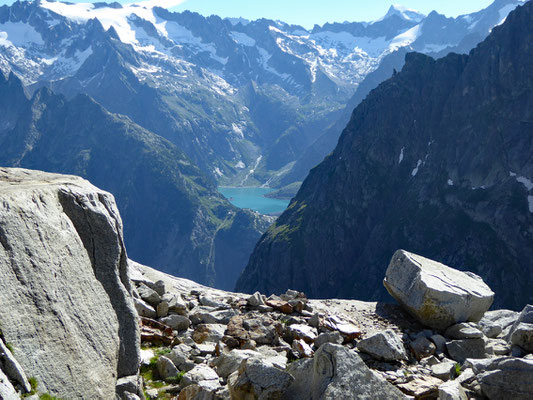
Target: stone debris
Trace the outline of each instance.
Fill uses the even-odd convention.
[[[172,290],[172,282],[164,282],[167,292],[160,295],[161,301],[169,304],[167,315],[156,319],[142,318],[142,332],[151,331],[151,340],[143,340],[157,357],[157,372],[145,381],[146,394],[171,393],[179,399],[352,399],[356,398],[389,399],[465,399],[498,398],[488,394],[495,390],[512,391],[512,385],[504,386],[506,379],[511,380],[512,369],[518,365],[493,361],[512,358],[493,358],[511,354],[512,348],[523,356],[530,352],[524,342],[517,339],[529,326],[529,308],[521,314],[504,310],[490,312],[478,322],[456,321],[442,328],[417,322],[393,307],[389,315],[377,311],[365,311],[368,303],[354,302],[350,313],[349,301],[341,312],[337,300],[309,301],[302,292],[292,291],[267,298],[260,293],[242,296],[207,288]],[[524,358],[518,368],[522,386],[528,390],[524,376],[533,361]],[[145,279],[136,283],[155,291]],[[154,332],[167,339],[152,342]],[[182,327],[173,321],[189,321]],[[143,361],[144,371],[153,367]],[[520,314],[524,321],[517,323]]]

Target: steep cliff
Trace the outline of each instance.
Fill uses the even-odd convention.
[[[19,169],[0,168],[0,299],[0,322],[1,334],[28,377],[37,378],[38,390],[61,398],[78,399],[109,399],[114,397],[117,379],[138,374],[140,359],[140,338],[137,313],[131,297],[132,289],[128,275],[127,256],[122,237],[122,223],[112,195],[100,190],[81,178]]]
[[[88,179],[97,186],[113,193],[124,221],[126,243],[132,258],[170,273],[222,288],[232,288],[246,263],[255,243],[268,226],[268,220],[254,213],[233,207],[216,189],[214,183],[201,172],[175,145],[134,123],[126,117],[110,113],[86,95],[80,95],[70,100],[42,88],[30,98],[26,97],[22,84],[12,73],[6,80],[0,72],[0,102],[8,107],[9,113],[0,116],[0,165],[36,169],[52,172],[74,174]]]
[[[314,297],[345,297],[365,299],[384,299],[386,295],[380,281],[388,262],[395,249],[403,248],[443,262],[473,271],[484,278],[497,294],[495,305],[518,308],[533,300],[531,288],[533,281],[533,158],[533,4],[529,2],[510,14],[504,24],[493,29],[491,35],[467,56],[452,54],[438,60],[416,53],[408,54],[404,69],[374,90],[355,111],[334,152],[312,171],[288,209],[261,239],[237,285],[239,291],[281,292],[290,287],[304,291]]]

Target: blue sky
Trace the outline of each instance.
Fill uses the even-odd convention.
[[[290,23],[311,27],[316,23],[321,25],[326,22],[361,21],[369,21],[377,19],[385,14],[392,3],[399,4],[427,14],[433,9],[448,16],[455,16],[479,10],[488,6],[494,0],[354,0],[148,0],[161,5],[179,5],[170,8],[174,11],[183,11],[187,9],[205,15],[215,14],[224,17],[243,17],[249,19],[257,19],[262,17],[272,19],[278,19]],[[12,4],[11,0],[0,0],[0,4]],[[76,2],[89,2],[80,0],[69,0]],[[135,1],[119,1],[123,3],[130,3]]]

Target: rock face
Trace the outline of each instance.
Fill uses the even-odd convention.
[[[38,390],[61,398],[78,399],[86,398],[101,399],[114,398],[118,378],[137,374],[140,360],[140,339],[137,315],[132,299],[127,267],[127,257],[122,236],[122,223],[113,197],[80,178],[25,170],[0,168],[0,299],[0,325],[5,341],[13,346],[16,357],[28,377],[35,377],[39,383]]]
[[[384,284],[391,295],[416,318],[423,324],[436,329],[445,329],[454,324],[467,321],[479,321],[492,304],[494,299],[494,294],[481,278],[474,274],[459,271],[423,257],[399,249],[393,256],[386,273]]]
[[[518,309],[533,301],[532,237],[533,233],[533,160],[531,156],[533,134],[530,104],[533,100],[533,47],[528,44],[533,33],[533,3],[528,2],[511,13],[503,24],[493,29],[489,37],[467,55],[450,54],[437,60],[415,53],[408,54],[403,69],[370,93],[355,110],[334,151],[318,166],[312,170],[288,208],[260,240],[236,287],[240,292],[280,293],[290,287],[304,292],[312,298],[355,298],[363,300],[385,300],[388,296],[379,283],[392,256],[400,248],[477,273],[498,294],[495,306]]]
[[[302,400],[307,399],[317,400],[322,399],[352,399],[356,398],[389,399],[404,399],[405,397],[400,391],[377,376],[365,365],[357,353],[351,352],[342,346],[329,343],[323,345],[316,353],[313,360],[303,361],[294,366],[289,367],[289,372],[295,376],[295,383],[286,391],[284,399]]]
[[[483,392],[489,399],[500,400],[508,399],[525,400],[533,398],[533,383],[531,379],[533,375],[533,360],[520,359],[507,357],[496,359],[483,368],[483,372],[478,377]]]

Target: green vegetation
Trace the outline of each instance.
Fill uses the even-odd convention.
[[[458,363],[456,363],[454,367],[454,377],[456,378],[460,376],[462,372],[461,365]]]
[[[33,377],[29,377],[28,380],[30,384],[31,388],[31,391],[28,393],[22,394],[22,396],[23,398],[31,396],[37,393],[38,382],[37,378]]]
[[[51,394],[45,393],[44,394],[40,394],[39,397],[40,400],[60,400],[62,399],[49,395]]]
[[[7,342],[5,344],[6,346],[13,355],[14,353],[14,348],[12,344]]]

